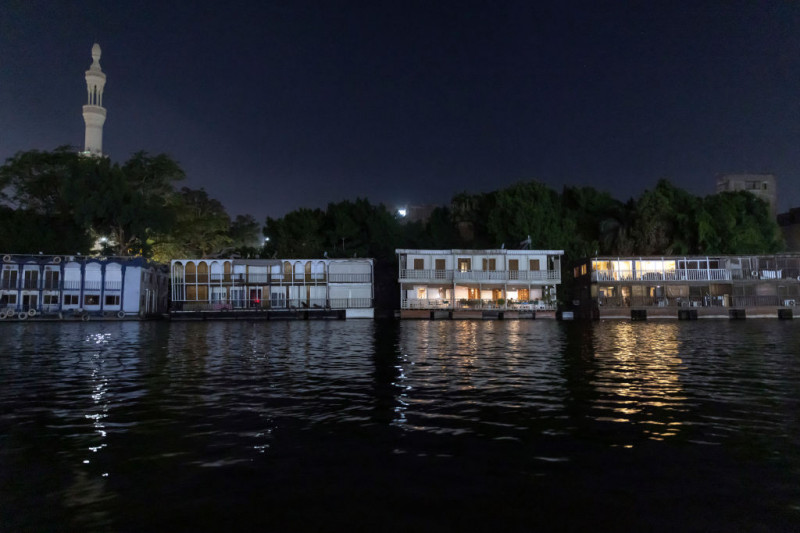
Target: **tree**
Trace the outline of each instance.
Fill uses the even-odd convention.
[[[195,190],[184,187],[179,192],[171,197],[170,207],[174,212],[175,220],[167,232],[157,235],[154,239],[153,247],[155,252],[154,256],[157,260],[166,261],[179,257],[207,257],[220,254],[228,248],[232,242],[229,232],[231,224],[230,218],[221,203],[217,200],[209,197],[204,189]]]
[[[698,198],[681,189],[675,187],[668,181],[662,178],[652,191],[645,191],[636,203],[632,231],[636,253],[645,255],[662,254],[669,255],[695,253],[697,246],[697,214],[701,204]]]
[[[231,240],[231,246],[238,250],[246,249],[250,251],[261,247],[263,243],[262,231],[262,227],[253,216],[249,215],[237,215],[235,219],[231,222],[229,233]]]
[[[700,253],[728,254],[749,253],[773,253],[784,249],[784,244],[777,224],[770,214],[768,203],[745,191],[725,192],[705,197],[702,201],[702,207],[698,217],[698,244]]]

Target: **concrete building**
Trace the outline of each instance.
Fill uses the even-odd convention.
[[[100,64],[101,50],[99,44],[95,43],[92,48],[92,54],[93,62],[85,73],[88,97],[87,104],[83,106],[83,116],[85,124],[85,142],[83,154],[94,156],[102,156],[103,127],[106,119],[106,110],[103,106],[103,94],[106,81],[106,76],[102,71]]]
[[[372,259],[176,259],[171,262],[171,314],[172,318],[307,318],[374,318],[374,268]]]
[[[561,281],[561,258],[564,250],[432,250],[398,249],[398,276],[401,298],[401,318],[423,318],[433,315],[428,311],[447,311],[452,318],[475,318],[487,311],[494,313],[503,312],[505,317],[510,317],[519,312],[539,312],[540,316],[555,315],[557,288]]]
[[[751,174],[726,174],[717,177],[716,188],[717,193],[728,191],[738,191],[743,190],[753,194],[767,202],[770,207],[770,211],[773,217],[776,216],[777,208],[776,177],[772,174]]]

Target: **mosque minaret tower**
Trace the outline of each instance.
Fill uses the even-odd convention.
[[[106,117],[106,110],[102,105],[102,97],[107,76],[102,72],[100,64],[101,50],[99,44],[95,43],[92,48],[92,54],[93,62],[85,74],[88,96],[88,102],[83,107],[83,115],[85,123],[85,142],[84,155],[102,156],[102,149],[103,127]]]

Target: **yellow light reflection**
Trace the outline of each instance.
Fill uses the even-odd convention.
[[[687,410],[680,374],[682,364],[678,335],[680,326],[676,324],[640,324],[621,322],[610,322],[595,330],[595,351],[597,371],[592,384],[598,395],[592,406],[597,414],[594,419],[598,421],[632,424],[640,429],[642,437],[652,440],[663,440],[677,435],[681,429],[683,413]]]

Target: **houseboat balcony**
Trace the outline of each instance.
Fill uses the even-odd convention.
[[[273,300],[239,299],[227,301],[204,302],[192,301],[173,301],[172,306],[172,311],[226,311],[239,310],[268,311],[342,309],[364,309],[372,307],[374,301],[370,298],[334,298],[330,299],[288,299]]]
[[[799,279],[800,271],[796,269],[756,270],[749,271],[741,269],[680,269],[678,270],[661,272],[624,270],[597,270],[592,272],[591,280],[595,282],[612,281],[663,281],[667,282],[720,281],[772,280],[781,279]]]
[[[122,287],[122,282],[120,281],[105,281],[104,284],[104,290],[109,291],[121,291]]]
[[[799,301],[795,299],[782,297],[774,295],[764,296],[725,296],[679,297],[674,298],[644,297],[633,296],[629,297],[605,297],[597,299],[598,306],[605,308],[619,308],[644,307],[667,308],[727,307],[736,308],[759,307],[796,307]]]
[[[401,309],[438,310],[512,310],[519,311],[552,310],[556,310],[556,304],[542,301],[508,301],[501,304],[494,300],[488,300],[484,299],[478,300],[450,300],[449,299],[404,299],[401,303]]]
[[[81,281],[77,280],[79,281],[64,281],[63,284],[63,290],[80,290],[81,288]]]
[[[536,270],[526,271],[522,270],[482,271],[464,271],[417,269],[400,269],[400,282],[407,282],[421,281],[426,282],[450,282],[454,281],[471,282],[500,282],[515,281],[560,282],[561,278],[560,270]]]
[[[102,286],[102,282],[100,281],[84,281],[84,290],[93,291],[97,291],[101,290]]]
[[[692,270],[680,270],[661,272],[651,272],[647,271],[643,272],[630,270],[597,270],[592,272],[592,281],[598,282],[607,281],[724,281],[733,279],[732,275],[733,271],[725,269],[694,269]]]
[[[372,273],[331,273],[329,276],[329,282],[332,283],[372,283]]]

